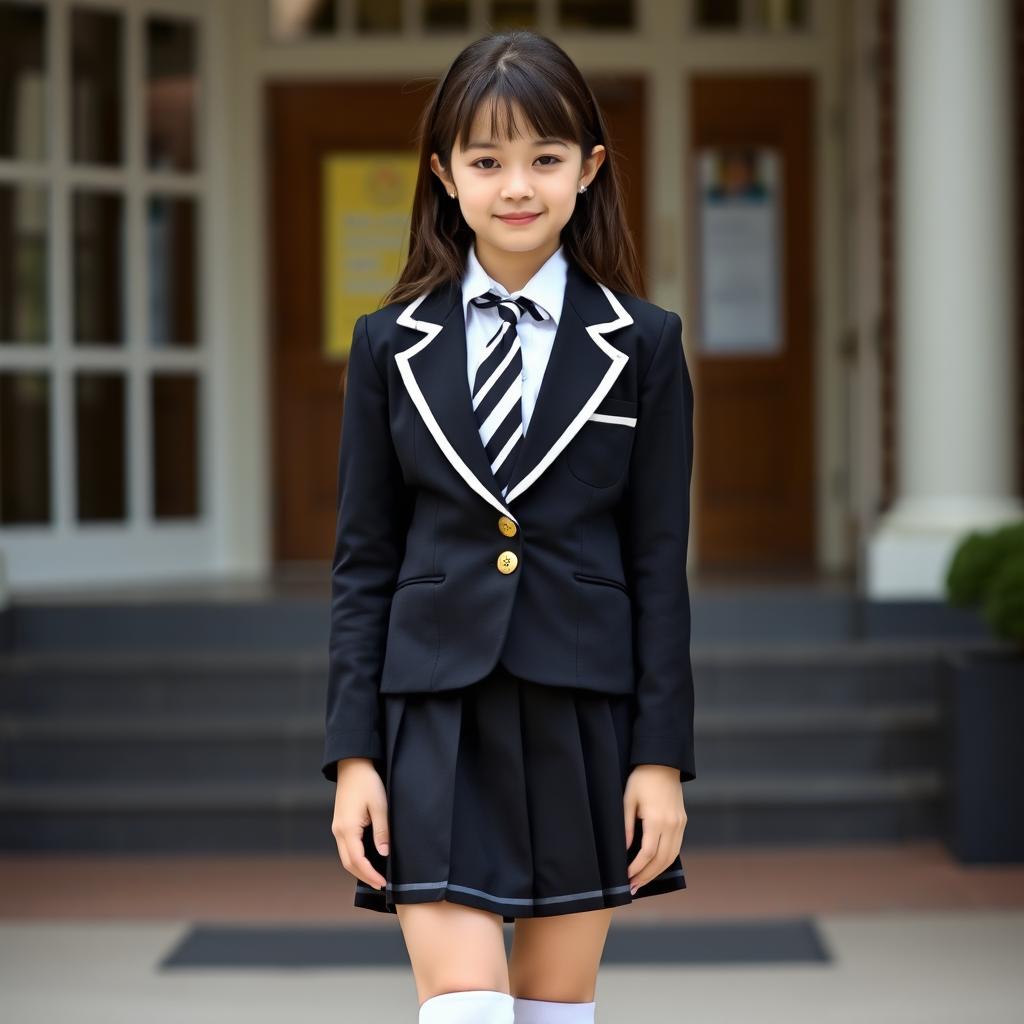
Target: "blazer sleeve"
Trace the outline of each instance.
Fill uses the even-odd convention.
[[[408,525],[408,494],[391,438],[386,380],[377,369],[370,347],[366,314],[355,325],[348,363],[339,451],[336,534],[331,571],[329,658],[323,774],[330,782],[337,779],[337,760],[349,757],[373,758],[381,772],[384,753],[379,689],[392,596],[403,556]]]
[[[626,501],[627,544],[626,569],[632,582],[636,709],[632,730],[631,764],[656,763],[679,768],[682,782],[696,778],[693,733],[694,694],[690,650],[691,618],[686,568],[690,514],[690,489],[693,455],[693,391],[682,344],[682,321],[680,315],[667,310],[660,337],[639,386],[639,407]]]

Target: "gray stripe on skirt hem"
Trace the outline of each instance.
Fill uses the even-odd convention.
[[[387,884],[386,889],[390,891],[448,889],[478,896],[497,903],[521,906],[530,905],[548,904],[595,897],[607,894],[617,894],[629,891],[629,884],[613,887],[559,896],[539,898],[503,898],[474,888],[453,884],[444,881],[431,883],[406,883],[395,885]],[[681,868],[658,875],[652,882],[685,875],[685,870]],[[357,881],[356,891],[369,894],[378,894],[382,891]]]

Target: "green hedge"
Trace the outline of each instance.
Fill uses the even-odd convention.
[[[988,531],[972,531],[958,543],[948,569],[945,582],[947,599],[950,604],[963,607],[979,607],[982,615],[997,636],[1024,645],[1024,520]]]

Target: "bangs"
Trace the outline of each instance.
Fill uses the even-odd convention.
[[[457,136],[459,148],[465,149],[469,142],[473,124],[481,108],[490,107],[490,139],[508,141],[531,134],[541,138],[557,138],[583,146],[581,127],[572,116],[570,104],[563,99],[555,83],[527,74],[526,70],[503,64],[494,69],[492,74],[476,80],[467,90],[456,112],[456,121],[460,126]],[[521,124],[519,115],[526,120]]]

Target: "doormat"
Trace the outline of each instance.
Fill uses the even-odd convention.
[[[396,927],[258,926],[201,924],[193,927],[159,965],[160,969],[201,968],[303,968],[396,967],[410,964],[401,931]],[[612,925],[606,942],[602,964],[739,965],[811,963],[831,963],[832,956],[812,918],[798,918],[640,926]],[[511,950],[513,924],[504,925],[506,950]]]

